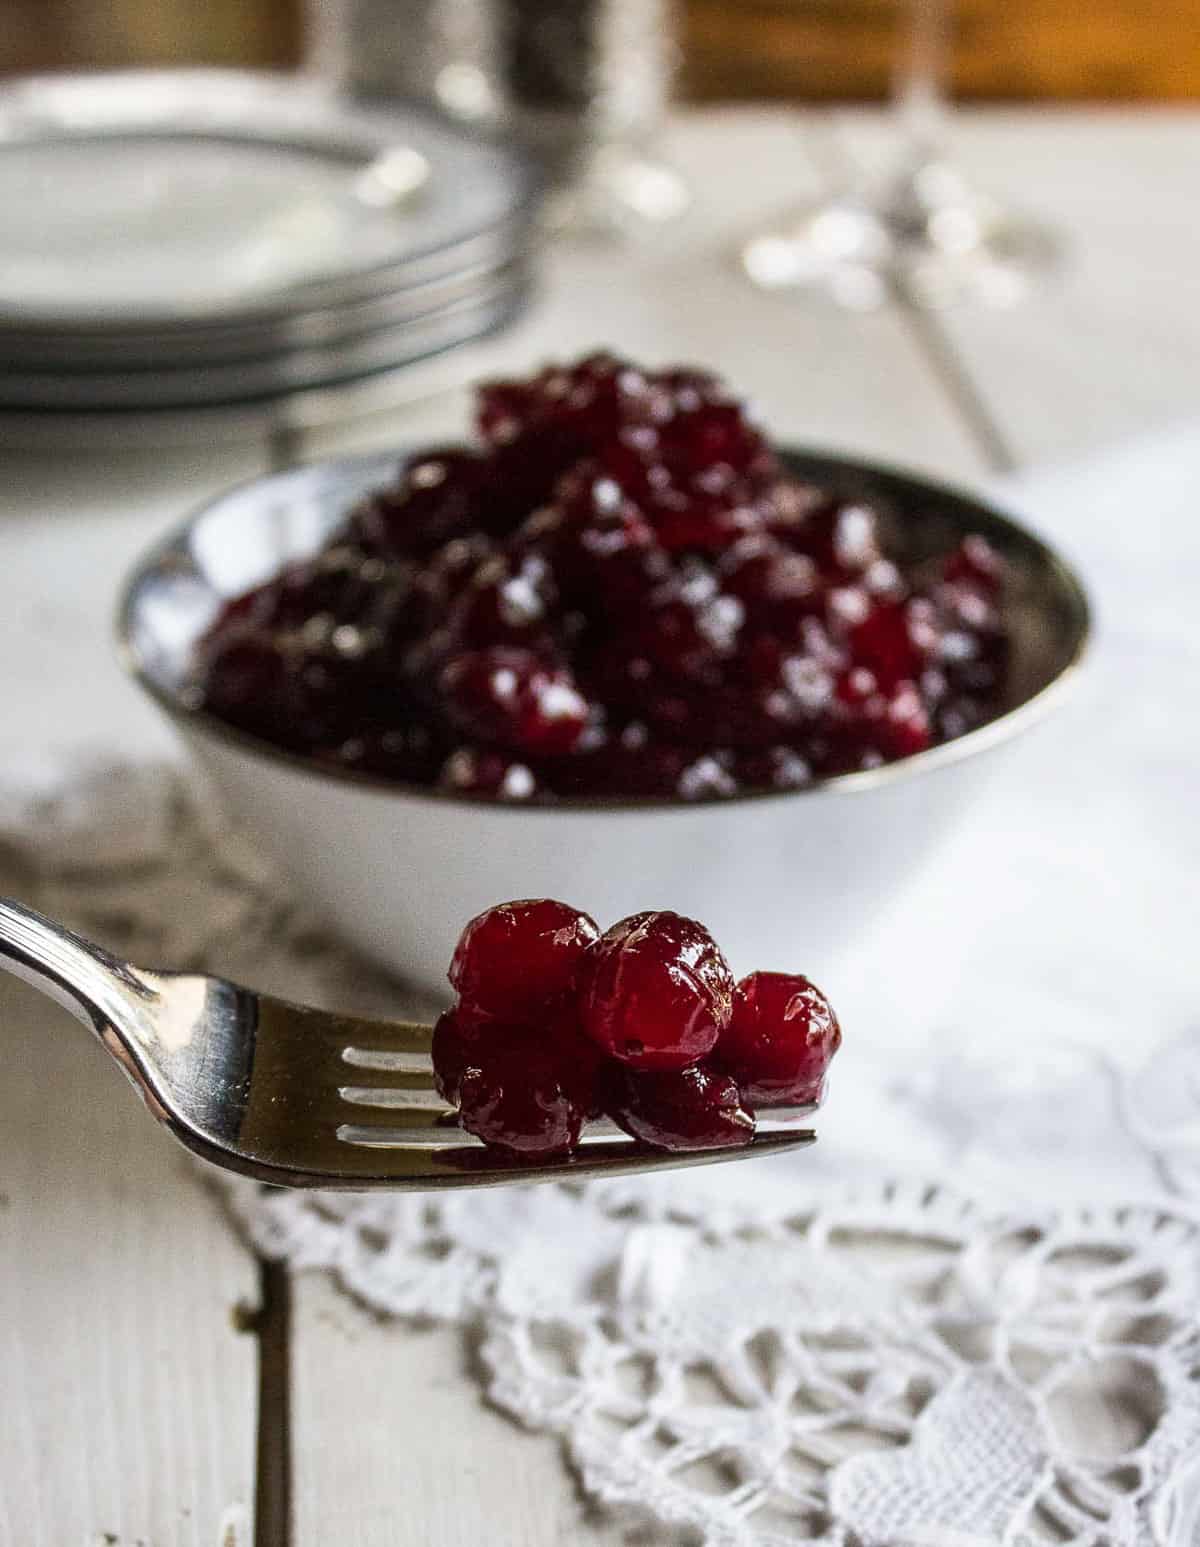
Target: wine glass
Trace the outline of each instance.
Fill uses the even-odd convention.
[[[947,19],[946,0],[909,0],[909,35],[897,64],[892,104],[899,148],[885,174],[871,181],[860,178],[750,236],[739,252],[744,273],[759,288],[820,291],[847,308],[869,310],[897,293],[920,306],[937,307],[963,301],[1003,306],[1019,301],[1060,259],[1060,247],[1054,232],[1036,220],[1002,205],[975,187],[946,155],[950,114],[943,91]]]

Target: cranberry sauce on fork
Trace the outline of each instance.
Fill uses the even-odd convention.
[[[800,786],[814,778],[879,766],[964,733],[1000,710],[1010,644],[1001,613],[1004,564],[980,535],[919,568],[890,557],[879,510],[788,476],[742,405],[715,375],[692,369],[643,370],[606,354],[520,380],[486,383],[477,391],[478,446],[438,446],[411,457],[393,484],[364,497],[321,551],[229,603],[197,647],[193,669],[204,707],[232,725],[315,760],[409,783],[513,802],[579,796],[702,798]]]
[[[829,1002],[805,976],[754,972],[736,985],[718,945],[702,924],[669,911],[643,912],[622,920],[600,935],[591,917],[563,903],[542,899],[497,904],[467,923],[447,973],[459,1000],[436,1022],[432,1051],[437,1088],[464,1128],[494,1149],[528,1158],[569,1157],[588,1118],[606,1114],[632,1136],[659,1149],[692,1150],[746,1145],[755,1135],[755,1106],[800,1106],[819,1101],[828,1065],[841,1042],[840,1028]]]

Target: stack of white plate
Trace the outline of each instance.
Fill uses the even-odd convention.
[[[530,166],[510,148],[478,141],[413,107],[352,103],[311,80],[211,70],[29,78],[0,88],[0,424],[137,425],[255,416],[303,394],[329,394],[395,375],[502,326],[520,310],[530,290],[537,185]]]

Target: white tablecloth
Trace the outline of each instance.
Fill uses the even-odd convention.
[[[1187,425],[1003,491],[1079,563],[1096,597],[1099,630],[1087,675],[1072,705],[1013,752],[957,839],[860,951],[861,973],[836,987],[848,1034],[813,1154],[584,1191],[545,1189],[429,1203],[393,1197],[324,1199],[233,1189],[230,1205],[258,1247],[301,1268],[323,1268],[380,1311],[471,1320],[481,1325],[491,1396],[525,1423],[561,1433],[596,1496],[729,1547],[791,1540],[802,1517],[818,1541],[1032,1543],[1039,1509],[1076,1543],[1194,1547],[1200,1509],[1200,1032],[1191,953],[1200,844],[1196,800],[1200,721],[1192,601],[1200,544],[1193,507],[1200,480],[1200,432]],[[94,762],[11,767],[0,793],[0,831],[26,867],[21,887],[39,903],[148,960],[209,964],[297,996],[395,1004],[395,989],[358,970],[330,941],[314,951],[311,925],[235,841],[215,831],[169,769],[132,768],[101,747]]]

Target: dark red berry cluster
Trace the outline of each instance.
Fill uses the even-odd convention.
[[[438,1019],[432,1043],[438,1090],[458,1110],[462,1126],[489,1145],[529,1157],[570,1154],[587,1119],[606,1114],[633,1136],[668,1151],[747,1144],[754,1135],[756,1107],[806,1104],[818,1100],[828,1064],[841,1041],[837,1019],[822,993],[802,975],[756,972],[736,983],[718,946],[703,925],[669,911],[645,912],[621,921],[601,935],[592,918],[565,904],[545,899],[510,902],[491,908],[466,925],[448,972],[458,1003]]]
[[[402,781],[515,800],[611,795],[696,798],[802,785],[813,778],[878,766],[961,734],[999,710],[1009,641],[1000,613],[1002,563],[980,536],[918,573],[886,556],[878,511],[787,476],[773,452],[719,378],[698,370],[645,371],[603,354],[531,378],[486,384],[478,392],[479,447],[435,447],[409,460],[395,484],[364,499],[324,550],[229,604],[196,653],[197,683],[207,709],[236,726],[323,761]]]

